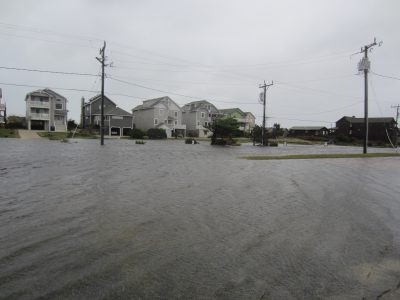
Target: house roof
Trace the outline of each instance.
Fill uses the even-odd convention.
[[[45,89],[41,89],[33,91],[27,94],[27,96],[30,95],[37,94],[35,95],[40,95],[51,96],[57,98],[61,98],[67,101],[68,103],[68,100],[63,96],[57,93],[50,89],[46,88]]]
[[[245,114],[241,109],[237,108],[230,108],[228,109],[221,109],[219,110],[220,112],[221,113],[229,115],[234,113],[237,112],[242,115],[246,115]]]
[[[206,100],[198,100],[200,101],[196,101],[190,102],[184,105],[184,107],[188,107],[191,111],[197,110],[201,105],[210,105],[218,111],[218,110],[215,106],[215,105]],[[194,106],[194,107],[192,110],[192,106]]]
[[[255,118],[254,114],[253,114],[250,112],[245,112],[246,115],[251,115]]]
[[[288,130],[317,130],[328,129],[324,126],[295,126],[293,127],[292,127]]]
[[[126,116],[131,116],[131,113],[128,112],[118,107],[114,107],[116,108],[111,108],[107,110],[106,110],[105,114],[109,115]]]
[[[368,118],[368,123],[388,123],[395,122],[394,118],[392,117],[379,117],[377,118]],[[359,118],[346,116],[337,121],[338,122],[342,120],[345,120],[351,123],[364,123],[364,118]]]
[[[121,116],[132,116],[132,114],[118,107],[107,107],[104,111],[104,115]],[[94,113],[91,115],[99,115],[102,113]]]
[[[164,96],[162,97],[146,100],[144,100],[142,105],[139,105],[133,108],[132,111],[135,111],[149,109],[153,108],[155,105],[162,101],[169,101],[173,103],[180,109],[180,106],[169,97],[168,96]]]
[[[99,94],[95,96],[91,98],[90,98],[88,102],[83,105],[86,106],[98,100],[101,100],[101,94]],[[105,95],[104,94],[104,98],[111,102],[113,105],[117,106],[112,100]]]

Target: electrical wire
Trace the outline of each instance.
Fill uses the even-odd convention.
[[[12,70],[19,71],[37,72],[44,73],[58,74],[67,75],[87,76],[95,77],[99,77],[100,75],[86,73],[68,72],[61,71],[45,70],[36,69],[20,68],[12,67],[0,66],[0,69]]]
[[[371,73],[377,76],[390,79],[399,80],[400,82],[400,78],[396,77],[383,75],[379,74],[376,73],[371,71],[370,73]]]
[[[159,92],[183,97],[192,99],[201,100],[208,100],[202,97],[187,95],[158,89],[130,82],[113,77],[108,76],[107,78],[108,78],[115,81],[133,86],[145,89]],[[230,101],[214,100],[215,99],[209,101],[224,103],[235,104],[256,104],[258,105],[259,103],[239,102]]]

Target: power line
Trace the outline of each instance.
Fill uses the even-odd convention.
[[[203,97],[194,96],[182,94],[169,91],[161,90],[159,89],[146,86],[118,79],[117,78],[108,76],[109,79],[122,83],[138,87],[145,89],[159,92],[183,97],[192,99],[201,100],[207,100]],[[215,99],[209,101],[224,103],[233,104],[256,104],[258,105],[259,103],[239,102],[229,101],[213,100]]]
[[[383,75],[379,74],[376,73],[371,71],[370,73],[371,73],[377,76],[390,79],[399,80],[400,82],[400,78],[396,77]]]
[[[334,122],[325,121],[317,120],[313,120],[299,119],[287,118],[276,116],[268,116],[265,118],[274,119],[279,119],[295,121],[309,122],[324,123],[336,123]],[[257,116],[255,117],[262,118],[262,116],[261,116]]]
[[[52,89],[64,90],[69,91],[88,92],[95,93],[99,93],[99,91],[82,89],[71,88],[53,87],[46,86],[30,85],[23,84],[9,83],[0,82],[0,84],[4,85],[22,87],[39,88],[43,89],[47,88]]]
[[[68,75],[87,76],[95,77],[99,77],[99,75],[86,73],[69,72],[61,71],[46,70],[34,69],[22,68],[10,67],[0,66],[0,69],[12,70],[19,71],[37,72],[44,73],[59,74]]]

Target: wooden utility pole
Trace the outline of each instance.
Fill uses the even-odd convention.
[[[363,153],[365,154],[367,153],[368,143],[368,88],[368,74],[370,67],[370,62],[368,59],[368,51],[371,51],[373,46],[379,45],[379,46],[383,43],[381,42],[377,45],[376,38],[374,38],[374,42],[368,45],[366,45],[362,48],[360,53],[364,53],[364,56],[358,64],[358,70],[364,72],[364,132]]]
[[[265,118],[266,110],[266,92],[269,87],[273,85],[273,80],[270,85],[269,83],[267,86],[264,79],[264,84],[260,85],[259,84],[259,88],[263,88],[263,114],[262,131],[262,146],[266,146],[265,129],[265,122],[266,116]]]
[[[102,74],[101,93],[101,117],[100,134],[101,138],[100,141],[100,145],[104,145],[104,83],[105,75],[104,70],[106,65],[105,62],[106,58],[105,53],[106,43],[104,40],[104,44],[102,49],[100,49],[100,53],[101,57],[96,57],[96,58],[102,65]]]
[[[397,105],[391,106],[391,108],[396,108],[396,124],[395,141],[395,145],[397,149],[398,141],[399,128],[398,124],[399,112],[400,105],[399,104]]]

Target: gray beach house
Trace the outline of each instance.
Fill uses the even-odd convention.
[[[129,132],[132,127],[132,115],[128,112],[118,107],[115,102],[114,102],[106,96],[104,96],[104,134],[111,136],[124,136],[129,135]],[[86,128],[90,128],[99,129],[101,121],[101,95],[97,95],[92,98],[86,103],[82,99],[82,109],[81,107],[82,114],[81,119],[82,127]]]
[[[167,137],[178,136],[186,136],[186,125],[182,123],[182,110],[168,95],[163,97],[143,101],[143,104],[132,109],[133,121],[134,127],[146,131],[151,128],[161,128],[166,130]]]
[[[67,131],[67,99],[59,94],[49,89],[41,89],[28,93],[25,98],[26,106],[26,118],[28,130],[37,130],[56,131],[63,132]]]
[[[183,110],[182,121],[186,126],[187,134],[194,137],[207,137],[212,135],[212,133],[207,127],[212,123],[213,119],[220,115],[219,111],[214,105],[209,102],[205,100],[191,102],[183,106]]]

